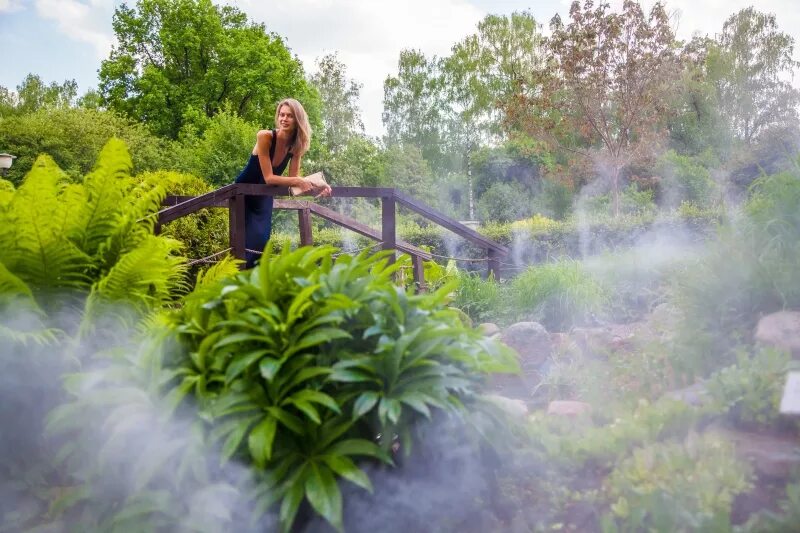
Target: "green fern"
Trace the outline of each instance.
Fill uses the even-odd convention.
[[[93,256],[97,253],[99,248],[115,230],[120,222],[123,210],[131,205],[132,201],[127,194],[133,185],[130,176],[132,165],[130,156],[124,142],[112,137],[101,151],[95,169],[84,178],[84,183],[87,199],[82,211],[81,224],[76,235],[78,244],[88,255]]]
[[[102,314],[108,312],[110,305],[123,305],[139,313],[162,306],[170,302],[177,293],[184,292],[188,289],[185,276],[186,266],[183,258],[176,255],[181,247],[181,243],[175,240],[150,235],[146,238],[134,249],[124,254],[105,275],[94,283],[86,303],[84,322],[81,329],[85,332],[88,325]]]
[[[32,287],[35,292],[68,288],[88,288],[91,280],[86,276],[91,263],[89,257],[67,239],[64,230],[65,213],[74,206],[63,202],[60,193],[66,176],[48,156],[40,156],[7,207],[2,213],[0,224],[4,229],[0,234],[0,247],[3,251],[3,262],[8,269]]]

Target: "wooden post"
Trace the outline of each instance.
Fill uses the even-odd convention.
[[[396,244],[396,204],[394,195],[382,197],[382,232],[383,250],[395,250]],[[389,258],[390,263],[394,263],[397,255],[393,252]]]
[[[233,256],[239,259],[245,260],[245,196],[241,194],[236,194],[228,200],[229,214],[229,239],[231,251]]]
[[[298,210],[300,245],[303,246],[312,246],[313,242],[312,229],[310,211],[308,208]]]
[[[487,248],[488,258],[488,270],[487,274],[493,275],[495,280],[499,282],[500,276],[500,272],[499,255],[496,250],[491,248]]]
[[[422,257],[416,254],[412,254],[413,275],[415,286],[415,290],[417,293],[426,292],[426,286],[424,276],[424,268],[423,261]]]

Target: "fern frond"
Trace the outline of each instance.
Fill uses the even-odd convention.
[[[196,288],[206,287],[221,279],[232,276],[240,272],[240,266],[244,262],[230,255],[226,255],[218,262],[205,269],[199,271],[196,277]]]
[[[187,290],[185,275],[187,267],[183,258],[176,255],[180,249],[181,242],[163,237],[148,236],[136,248],[122,255],[113,267],[93,285],[87,301],[82,328],[91,327],[91,323],[103,313],[109,311],[115,305],[123,304],[142,313],[150,309],[155,309],[175,299],[178,294]]]
[[[0,247],[3,251],[3,261],[8,270],[27,283],[33,291],[57,288],[86,288],[91,284],[87,274],[90,264],[89,257],[67,239],[64,229],[64,218],[57,215],[62,211],[60,192],[66,176],[48,156],[40,156],[16,193],[4,213],[2,222],[5,228],[0,234]]]
[[[15,193],[15,189],[13,183],[4,179],[0,179],[0,212],[9,204]]]
[[[22,297],[28,299],[33,300],[33,294],[29,286],[21,279],[15,275],[0,261],[0,294],[3,298],[16,297]]]
[[[79,246],[90,256],[94,256],[100,246],[115,230],[130,199],[126,196],[132,185],[130,174],[132,167],[130,155],[123,141],[112,137],[101,151],[94,170],[85,176],[84,183],[87,199],[81,214],[81,225],[78,229]]]
[[[114,229],[98,249],[98,256],[101,271],[105,272],[118,260],[121,255],[133,249],[148,236],[153,235],[157,214],[161,208],[165,193],[163,186],[146,183],[140,183],[129,195],[133,201],[125,204],[118,223]]]

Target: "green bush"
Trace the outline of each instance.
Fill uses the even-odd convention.
[[[30,170],[39,154],[48,154],[63,171],[74,181],[78,182],[84,174],[90,171],[104,145],[113,137],[123,139],[130,149],[134,173],[150,170],[179,168],[181,164],[173,142],[156,137],[142,124],[132,122],[110,111],[68,108],[64,109],[42,109],[33,113],[0,119],[0,144],[3,150],[18,156],[13,165],[8,171],[7,179],[16,185],[20,184],[24,175]]]
[[[691,202],[697,205],[705,207],[711,204],[718,197],[718,187],[711,175],[710,169],[718,163],[708,154],[697,156],[685,156],[671,150],[663,155],[657,166],[657,171],[662,176],[661,193],[665,204],[676,206],[685,201]]]
[[[520,316],[539,321],[551,331],[564,331],[577,324],[584,324],[590,321],[593,314],[601,311],[607,297],[602,287],[583,270],[580,262],[572,260],[564,260],[559,262],[540,265],[529,268],[513,279],[509,289],[512,309]]]
[[[732,445],[711,434],[701,435],[692,433],[682,442],[655,443],[634,450],[632,456],[624,459],[608,478],[608,491],[612,502],[610,514],[603,518],[604,530],[641,531],[690,531],[725,530],[730,527],[730,517],[735,496],[750,491],[752,475],[748,466],[737,461]]]
[[[772,349],[762,349],[752,356],[744,351],[740,352],[737,364],[723,369],[711,376],[707,383],[707,388],[716,408],[721,412],[726,412],[735,424],[746,427],[771,427],[780,420],[779,408],[784,382],[790,358],[787,353]]]
[[[462,324],[458,313],[441,307],[451,288],[446,286],[434,294],[409,295],[391,282],[396,267],[388,267],[384,254],[339,255],[334,261],[331,247],[305,248],[273,254],[269,246],[258,268],[200,289],[186,299],[183,308],[174,315],[173,326],[183,350],[165,363],[178,378],[172,385],[174,399],[184,398],[196,408],[200,419],[209,421],[209,438],[221,444],[223,462],[234,457],[249,464],[259,473],[257,506],[264,511],[279,501],[282,529],[289,530],[303,500],[335,527],[342,530],[342,497],[337,478],[345,479],[369,491],[370,481],[354,460],[369,458],[391,464],[392,435],[397,435],[406,454],[411,451],[413,424],[440,411],[461,413],[462,405],[474,396],[483,374],[490,371],[514,371],[516,363],[509,349],[488,341]]]
[[[800,306],[800,253],[800,216],[796,207],[800,201],[800,180],[795,174],[784,173],[759,179],[754,185],[743,215],[720,228],[718,240],[710,246],[707,253],[685,268],[681,275],[674,277],[674,299],[684,316],[677,345],[673,351],[676,367],[689,376],[706,375],[716,369],[736,362],[735,347],[749,339],[759,316],[782,309]]]

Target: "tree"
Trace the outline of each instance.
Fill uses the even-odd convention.
[[[154,132],[175,138],[185,123],[187,112],[212,117],[227,105],[245,120],[265,125],[271,124],[275,105],[283,97],[293,97],[302,101],[313,123],[318,123],[319,112],[318,95],[307,85],[300,60],[293,58],[279,36],[267,33],[263,25],[249,23],[245,14],[231,6],[215,6],[211,0],[138,0],[135,9],[122,4],[115,10],[113,25],[118,43],[100,69],[100,91],[106,105],[148,125]]]
[[[543,41],[539,25],[530,13],[526,11],[521,13],[516,12],[509,16],[489,15],[479,23],[477,32],[453,46],[452,55],[445,60],[443,65],[449,97],[460,106],[462,121],[469,125],[473,136],[501,133],[504,120],[504,109],[501,104],[522,89],[532,90],[532,83],[526,83],[532,72],[539,70],[544,60],[542,45]]]
[[[678,71],[673,36],[666,11],[661,3],[656,3],[646,17],[640,5],[632,0],[624,0],[622,13],[609,12],[609,4],[585,0],[583,4],[575,0],[570,9],[570,23],[565,27],[557,15],[551,23],[552,34],[547,43],[552,56],[551,62],[527,83],[542,83],[532,97],[521,92],[509,103],[510,125],[572,153],[589,158],[608,179],[612,188],[615,213],[619,213],[619,196],[621,173],[623,168],[649,155],[665,132],[668,96]]]
[[[383,122],[387,132],[386,137],[387,145],[398,144],[411,145],[420,150],[425,160],[436,168],[443,168],[445,161],[444,144],[446,135],[445,130],[445,122],[449,116],[448,109],[443,91],[443,81],[440,71],[440,62],[435,58],[428,60],[422,52],[415,50],[404,50],[400,53],[397,77],[387,77],[384,83],[384,101]]]
[[[38,75],[30,73],[17,87],[17,92],[13,93],[4,87],[0,87],[0,117],[15,114],[22,114],[31,113],[44,108],[66,108],[75,106],[77,91],[77,84],[75,80],[66,80],[62,83],[53,82],[48,85]]]
[[[343,150],[349,140],[355,136],[363,133],[364,127],[358,106],[359,95],[362,85],[346,78],[346,66],[340,62],[335,53],[326,55],[317,61],[317,72],[312,76],[310,81],[317,90],[320,96],[324,143],[332,154],[336,154]]]
[[[712,46],[709,55],[709,73],[717,89],[721,110],[737,138],[749,144],[771,126],[783,126],[797,123],[800,93],[789,81],[799,63],[793,60],[794,39],[789,35],[778,30],[775,15],[758,12],[752,6],[731,16],[724,24],[716,46]]]
[[[7,179],[17,185],[21,183],[24,175],[30,170],[39,154],[45,153],[51,156],[57,165],[75,181],[90,170],[102,147],[113,137],[121,138],[131,147],[134,169],[137,173],[145,170],[170,169],[184,165],[180,158],[176,156],[176,147],[172,141],[154,136],[144,125],[133,122],[113,112],[82,108],[52,109],[45,108],[31,113],[9,116],[0,121],[0,147],[17,156],[13,166],[8,170]]]

